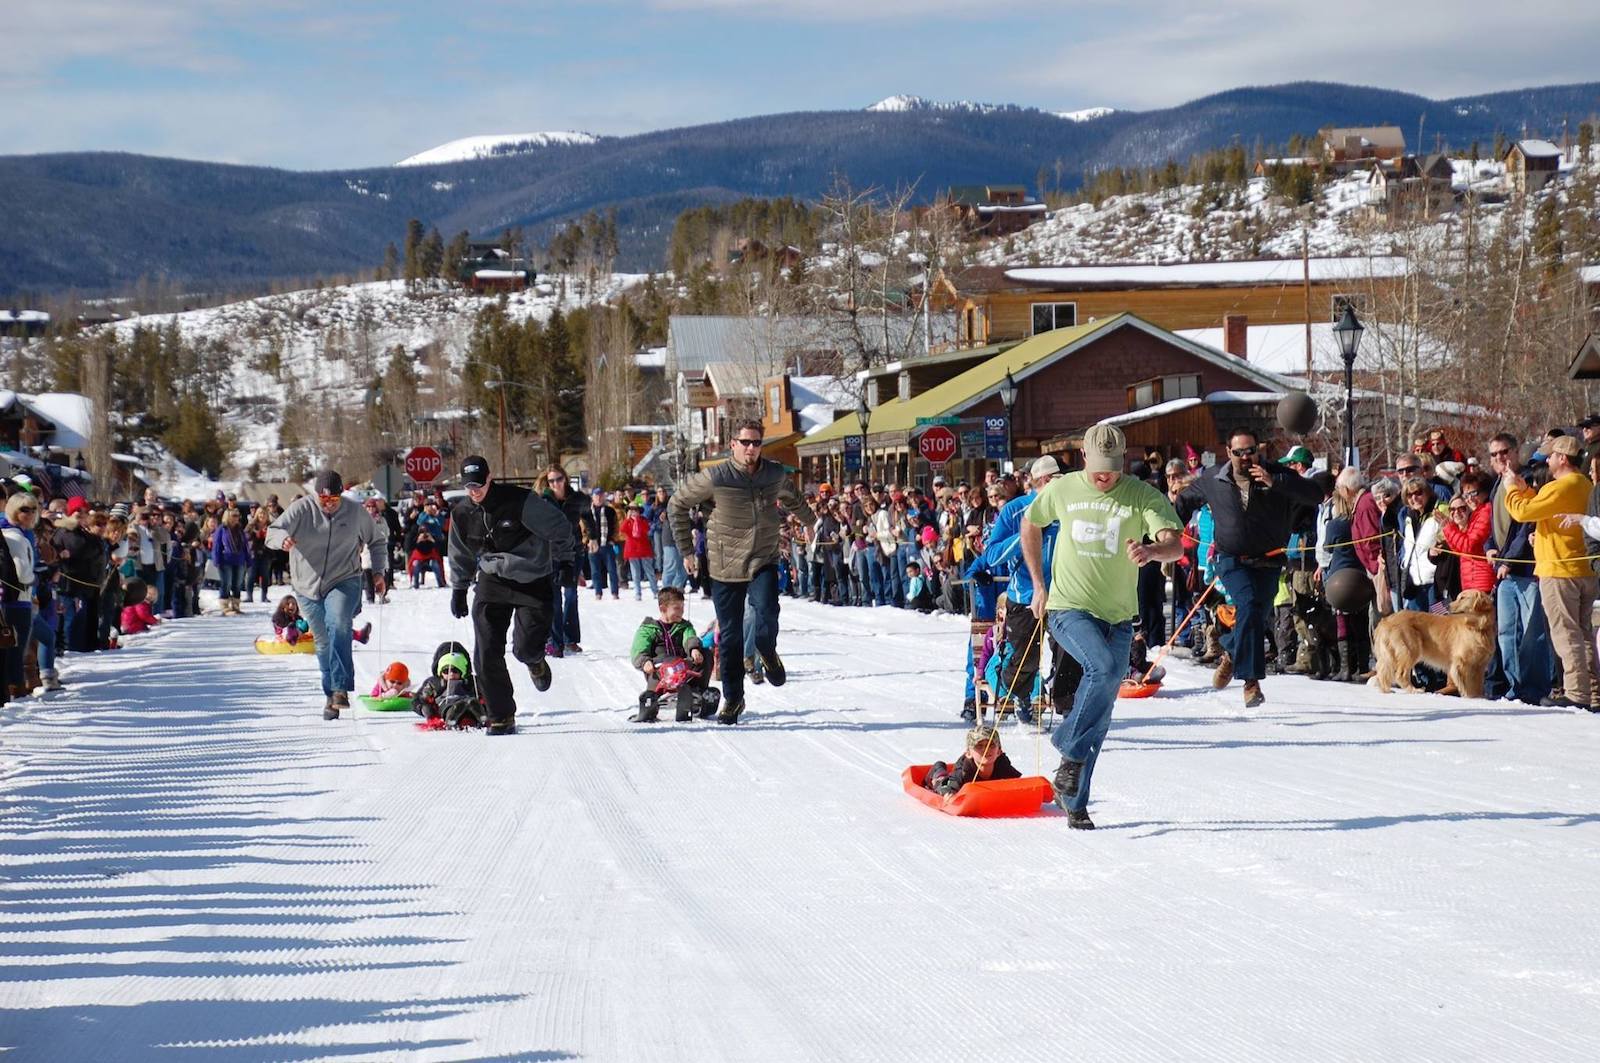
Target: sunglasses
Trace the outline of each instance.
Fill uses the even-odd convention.
[[[736,444],[751,447],[760,447],[763,441],[760,439],[735,438],[732,442]]]
[[[1503,449],[1501,450],[1490,450],[1488,454],[1492,457],[1508,457],[1512,452],[1508,449]]]
[[[1432,493],[1426,490],[1418,490],[1405,493],[1407,498],[1425,498]]]
[[[343,496],[337,494],[319,494],[318,497],[320,501],[325,503],[337,500]]]
[[[1250,456],[1254,456],[1257,452],[1258,448],[1254,446],[1249,447],[1239,448],[1230,450],[1232,455],[1241,457]]]

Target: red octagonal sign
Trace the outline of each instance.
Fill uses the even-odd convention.
[[[956,454],[958,447],[957,436],[948,428],[936,425],[926,428],[919,441],[919,455],[931,465],[941,465],[952,459]]]
[[[405,469],[407,476],[417,483],[431,483],[443,472],[443,461],[441,455],[435,448],[428,446],[416,446],[407,453],[405,460]]]

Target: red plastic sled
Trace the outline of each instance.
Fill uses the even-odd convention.
[[[1151,697],[1160,690],[1160,681],[1145,682],[1134,679],[1124,679],[1120,685],[1118,695],[1118,699],[1138,699]]]
[[[1042,805],[1053,799],[1054,792],[1049,780],[1038,776],[1016,779],[980,781],[966,784],[954,796],[946,797],[924,787],[923,783],[932,765],[914,765],[905,769],[902,775],[903,786],[906,792],[928,807],[955,816],[990,818],[1029,816],[1038,813]]]

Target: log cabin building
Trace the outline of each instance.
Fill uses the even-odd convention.
[[[1019,341],[1055,329],[1074,327],[1121,313],[1130,313],[1166,330],[1217,328],[1230,315],[1244,316],[1254,325],[1297,324],[1335,320],[1347,300],[1358,307],[1376,305],[1375,289],[1395,284],[1404,275],[1405,263],[1400,257],[1377,256],[1138,265],[1031,267],[977,267],[935,278],[932,306],[937,312],[954,314],[955,348]]]
[[[1524,139],[1512,143],[1506,151],[1504,158],[1508,191],[1515,195],[1524,195],[1539,190],[1558,176],[1562,157],[1561,149],[1549,141],[1537,139]]]
[[[946,202],[970,233],[981,236],[1004,237],[1023,230],[1048,215],[1047,205],[1030,199],[1025,185],[954,185],[947,191]]]

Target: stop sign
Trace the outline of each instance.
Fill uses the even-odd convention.
[[[405,469],[407,476],[417,483],[431,483],[443,472],[443,460],[440,454],[435,448],[428,446],[416,446],[407,453],[405,460]]]
[[[942,465],[954,457],[958,448],[957,436],[948,428],[936,425],[926,429],[919,440],[919,455],[931,465]]]

